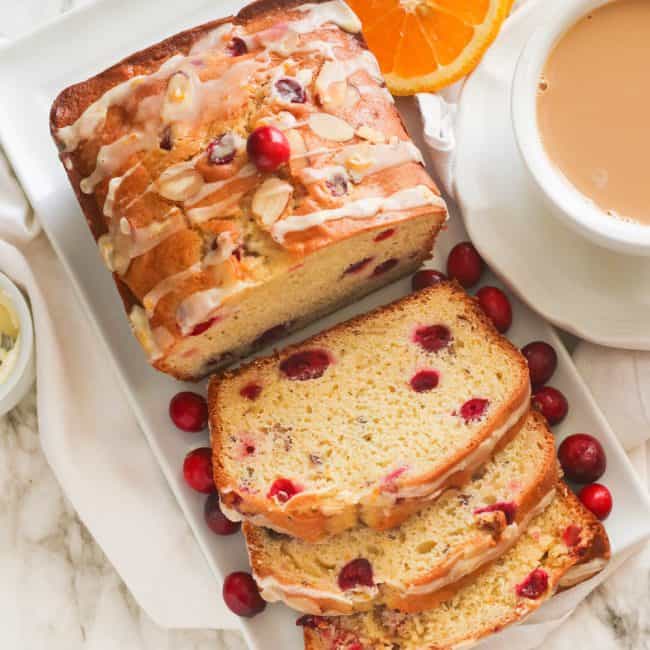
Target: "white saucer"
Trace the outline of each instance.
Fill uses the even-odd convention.
[[[584,339],[610,347],[650,350],[650,259],[617,254],[593,244],[564,226],[549,212],[527,174],[515,142],[511,119],[510,91],[515,67],[522,48],[534,29],[544,21],[545,2],[527,4],[508,20],[501,34],[467,82],[462,92],[457,123],[457,150],[454,169],[455,193],[471,239],[492,269],[529,305],[552,323]]]

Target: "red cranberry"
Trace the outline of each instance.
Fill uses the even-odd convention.
[[[188,391],[184,391],[176,394],[171,400],[169,406],[169,415],[174,424],[180,429],[187,432],[199,432],[206,428],[208,420],[208,410],[207,403],[204,397],[196,393]]]
[[[488,399],[477,398],[473,398],[463,404],[460,410],[460,414],[466,422],[475,421],[480,420],[484,414],[489,404]]]
[[[368,265],[373,259],[372,257],[368,257],[363,259],[348,266],[344,271],[343,275],[355,274],[360,273],[363,269],[367,267]]]
[[[232,56],[235,57],[243,55],[248,52],[248,48],[244,40],[238,37],[234,37],[230,42],[227,48],[228,53]]]
[[[439,373],[433,370],[422,370],[417,373],[411,378],[410,383],[411,388],[416,392],[426,392],[436,388],[439,382]]]
[[[250,382],[240,389],[240,394],[241,396],[252,401],[256,400],[262,392],[262,386],[254,382]]]
[[[274,481],[267,495],[270,500],[274,498],[284,504],[297,494],[303,490],[299,486],[295,485],[290,479],[280,478]]]
[[[480,306],[493,323],[499,332],[504,333],[509,329],[512,323],[512,311],[510,303],[506,295],[498,288],[491,286],[485,286],[478,291],[477,296]]]
[[[341,173],[338,173],[333,175],[330,179],[326,181],[326,186],[330,192],[334,197],[339,197],[343,196],[347,194],[349,190],[349,186],[347,178]]]
[[[539,599],[548,589],[548,573],[539,567],[530,573],[521,583],[516,586],[516,592],[518,596],[530,599]]]
[[[287,334],[289,330],[289,324],[279,324],[265,331],[255,340],[253,345],[256,347],[268,345],[278,340]]]
[[[558,390],[549,386],[542,386],[534,391],[532,399],[533,404],[544,416],[551,426],[559,423],[565,418],[568,412],[568,403],[564,395]]]
[[[428,287],[434,286],[448,279],[444,274],[439,271],[431,269],[423,269],[414,274],[412,281],[412,288],[414,291],[418,291]]]
[[[430,326],[424,326],[417,328],[412,339],[428,352],[436,352],[448,346],[452,339],[451,331],[444,325],[434,325]]]
[[[368,559],[360,558],[350,562],[343,567],[340,572],[338,578],[338,586],[344,591],[352,589],[358,586],[374,587],[374,584],[372,567]]]
[[[565,528],[562,534],[562,538],[566,545],[570,548],[577,546],[580,540],[582,529],[581,527],[574,524],[571,524]]]
[[[296,626],[304,627],[314,629],[318,628],[321,622],[325,622],[322,617],[313,615],[303,615],[302,617],[298,618],[296,622]]]
[[[163,130],[160,137],[159,146],[162,150],[170,151],[173,147],[172,135],[170,126],[168,124]]]
[[[593,483],[582,488],[578,496],[583,505],[588,509],[601,521],[607,518],[611,512],[612,508],[612,497],[608,488],[601,484]]]
[[[209,161],[213,164],[220,165],[229,163],[233,161],[237,152],[237,143],[233,134],[226,133],[211,141],[207,148],[207,156]]]
[[[398,260],[395,258],[391,258],[386,260],[377,266],[374,270],[372,274],[374,276],[378,276],[383,274],[391,270],[398,264]]]
[[[456,245],[449,254],[447,262],[447,275],[451,278],[456,279],[463,287],[468,288],[478,283],[484,269],[484,262],[471,242],[463,242]]]
[[[606,469],[606,457],[604,449],[597,439],[588,434],[579,433],[570,436],[563,441],[558,450],[558,457],[564,473],[569,480],[579,483],[592,483],[599,479],[604,473]]]
[[[390,228],[382,231],[376,235],[373,241],[376,242],[380,242],[385,240],[389,238],[394,235],[396,231],[394,228]]]
[[[197,491],[208,494],[212,492],[215,488],[212,470],[212,450],[208,447],[194,449],[186,455],[183,465],[183,475],[188,485]]]
[[[225,579],[223,587],[223,597],[226,604],[236,615],[249,618],[255,616],[263,611],[266,607],[266,603],[262,598],[258,588],[253,578],[250,574],[243,572],[236,572],[231,574]]]
[[[289,379],[302,381],[307,380],[316,379],[322,376],[330,364],[331,360],[329,354],[324,350],[315,349],[311,350],[304,350],[293,354],[280,363],[280,369]]]
[[[493,504],[474,510],[473,514],[477,514],[501,511],[505,516],[507,524],[509,525],[513,523],[515,519],[517,508],[517,504],[513,502],[498,502]]]
[[[307,97],[304,89],[300,82],[295,79],[289,78],[281,78],[276,81],[274,86],[277,93],[281,100],[288,103],[295,103],[302,104],[306,102]]]
[[[289,161],[290,155],[290,145],[284,133],[274,126],[267,125],[255,129],[250,135],[247,142],[247,150],[249,157],[259,170],[265,172],[272,172],[276,170],[281,166]]]
[[[204,518],[207,525],[215,534],[223,536],[231,535],[237,532],[241,526],[240,522],[233,522],[226,518],[222,512],[220,506],[218,493],[214,492],[207,497],[204,507]]]
[[[195,326],[191,332],[190,331],[190,336],[197,336],[203,333],[209,329],[213,324],[219,320],[217,316]]]
[[[527,359],[530,375],[531,383],[535,386],[543,385],[549,380],[555,371],[557,366],[557,355],[553,347],[547,343],[542,341],[535,341],[526,345],[522,350],[523,355]]]

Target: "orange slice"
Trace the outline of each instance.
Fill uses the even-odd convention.
[[[417,92],[436,91],[456,81],[473,70],[497,34],[512,5],[512,0],[347,0],[362,22],[364,35],[369,47],[377,58],[389,88],[395,95],[409,95]]]

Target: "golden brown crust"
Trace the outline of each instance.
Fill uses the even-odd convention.
[[[496,342],[520,367],[520,381],[510,402],[502,406],[485,424],[482,430],[465,448],[458,451],[444,466],[428,473],[400,482],[399,487],[416,487],[429,484],[465,459],[470,454],[498,428],[503,426],[511,415],[526,404],[530,395],[529,375],[525,359],[510,342],[499,334],[492,322],[480,308],[476,299],[470,296],[455,282],[444,282],[339,324],[298,344],[290,346],[270,356],[256,359],[237,368],[211,378],[208,390],[208,399],[215,482],[226,507],[237,509],[246,519],[263,514],[264,525],[308,541],[315,541],[362,523],[378,530],[384,530],[398,525],[428,501],[420,499],[405,499],[389,508],[383,502],[379,502],[379,487],[367,495],[369,501],[378,500],[377,505],[348,504],[337,514],[324,515],[320,509],[322,499],[319,495],[299,494],[282,507],[268,499],[253,494],[237,495],[230,491],[235,485],[234,477],[229,476],[221,456],[221,438],[224,433],[219,412],[219,388],[222,383],[232,381],[244,373],[277,364],[279,360],[308,345],[318,347],[325,337],[361,326],[370,319],[397,309],[402,305],[417,302],[427,293],[448,291],[452,300],[467,301],[474,323]],[[471,466],[469,470],[453,474],[444,481],[442,488],[462,485],[471,475],[476,466]],[[523,424],[525,413],[514,426],[515,431]],[[502,434],[513,433],[512,428]]]

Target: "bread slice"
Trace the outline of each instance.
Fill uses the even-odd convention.
[[[153,367],[180,379],[197,379],[279,337],[414,270],[430,256],[435,236],[447,217],[445,204],[423,164],[422,155],[410,139],[373,56],[364,43],[359,20],[343,0],[258,0],[232,16],[184,31],[127,58],[91,78],[63,90],[51,108],[51,130],[66,171],[101,254],[116,283],[134,333]],[[257,128],[273,126],[285,133],[289,159],[271,172],[248,155],[247,140]]]
[[[559,483],[555,501],[532,522],[528,529],[512,549],[485,569],[463,580],[444,601],[429,611],[416,614],[405,614],[382,607],[369,612],[348,617],[327,618],[306,616],[299,622],[305,626],[305,649],[310,650],[445,650],[458,647],[469,648],[484,637],[524,618],[534,611],[557,590],[586,579],[603,569],[609,557],[609,542],[603,526],[580,503],[564,484]]]
[[[394,527],[449,487],[463,485],[477,468],[486,462],[507,434],[521,426],[528,410],[530,390],[527,364],[519,351],[497,332],[474,300],[454,283],[443,283],[351,320],[295,346],[210,380],[209,401],[215,480],[227,515],[310,541],[363,524],[379,530]]]
[[[449,489],[438,500],[410,518],[398,528],[388,531],[375,531],[366,527],[359,527],[323,541],[312,544],[245,523],[244,528],[253,573],[265,599],[271,602],[281,600],[291,607],[310,614],[341,615],[369,609],[378,604],[413,612],[431,608],[440,597],[440,590],[501,555],[516,542],[530,521],[550,503],[559,477],[553,436],[540,413],[531,412],[520,432],[480,471],[461,489]],[[353,583],[355,568],[360,566],[368,572],[369,582],[361,577],[361,584],[347,584],[351,573]]]

